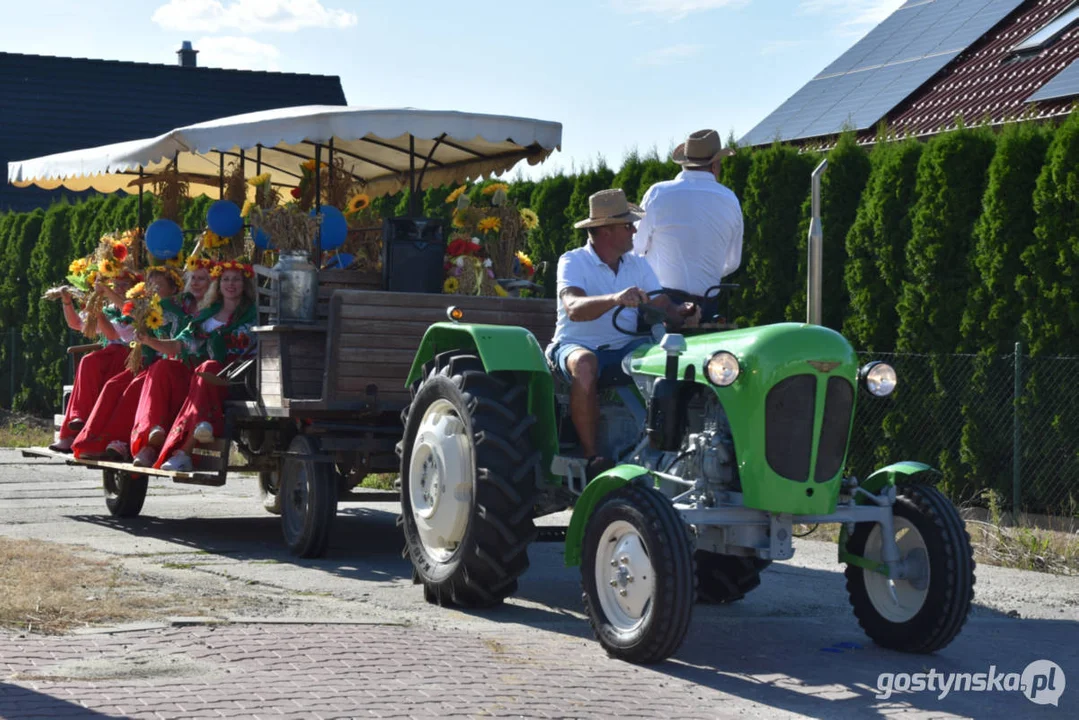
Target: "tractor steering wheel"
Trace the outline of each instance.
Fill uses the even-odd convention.
[[[666,311],[650,305],[640,305],[635,308],[639,313],[638,317],[639,321],[643,321],[650,329],[653,325],[665,323],[667,316]],[[632,331],[626,329],[618,324],[618,319],[621,313],[628,306],[618,306],[612,316],[612,324],[615,329],[624,334],[634,337],[651,337],[651,330],[640,331],[636,329]],[[649,298],[663,294],[664,290],[657,290],[647,293]]]

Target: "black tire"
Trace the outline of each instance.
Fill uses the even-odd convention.
[[[900,519],[909,522],[920,535],[928,565],[925,588],[916,588],[921,581],[897,580],[896,585],[904,583],[926,594],[919,610],[906,620],[888,619],[873,601],[866,582],[879,582],[880,575],[852,565],[846,568],[847,589],[854,613],[865,632],[878,645],[903,652],[930,653],[947,646],[958,634],[966,620],[973,597],[975,565],[969,536],[960,515],[950,501],[934,487],[908,485],[899,487],[893,511],[898,526]],[[864,557],[867,542],[877,523],[858,523],[848,542],[848,552]]]
[[[742,599],[747,593],[760,586],[760,573],[771,564],[771,560],[730,555],[699,550],[694,553],[697,570],[697,601],[706,604],[720,604],[732,602]]]
[[[264,509],[271,514],[282,515],[282,506],[280,488],[280,472],[276,472],[261,471],[259,477],[260,501]]]
[[[290,552],[302,558],[320,557],[325,554],[337,508],[338,497],[336,479],[327,462],[315,462],[312,457],[319,452],[318,442],[308,436],[298,435],[291,442],[281,472],[281,522],[284,538]]]
[[[636,485],[628,485],[607,495],[594,510],[586,525],[581,568],[584,605],[596,638],[610,656],[633,663],[646,664],[660,662],[675,653],[682,644],[690,624],[695,596],[695,579],[693,554],[685,524],[668,499],[656,490]],[[628,523],[640,539],[652,570],[653,591],[635,623],[610,617],[603,607],[604,597],[609,603],[617,601],[612,596],[617,570],[607,570],[615,560],[607,561],[603,555],[616,549],[600,543],[615,542],[616,536],[605,542],[604,535],[612,525],[620,522]],[[647,577],[633,578],[634,562],[626,566],[630,570],[629,583],[645,581]],[[597,574],[613,575],[601,589]]]
[[[142,510],[148,489],[148,478],[144,475],[139,475],[115,469],[103,469],[103,490],[107,507],[111,515],[115,517],[126,518],[137,517]]]
[[[487,373],[478,356],[457,352],[444,353],[425,367],[425,377],[412,387],[412,402],[402,415],[405,437],[399,446],[402,523],[406,542],[405,553],[411,560],[417,580],[424,585],[424,599],[434,604],[478,608],[495,606],[517,590],[517,580],[529,567],[527,548],[536,535],[533,519],[534,499],[541,470],[541,453],[535,449],[529,432],[536,419],[527,412],[527,387],[518,383],[513,373]],[[429,547],[424,541],[425,529],[415,515],[411,481],[412,456],[422,457],[428,446],[415,447],[426,414],[438,403],[464,425],[454,436],[468,445],[473,477],[464,479],[468,486],[467,505],[448,503],[444,508],[456,509],[467,523],[463,529],[453,528],[460,537],[443,548]],[[432,496],[439,497],[438,484],[448,479],[435,475],[431,480]],[[416,483],[427,483],[426,470]],[[430,508],[437,513],[441,497]]]

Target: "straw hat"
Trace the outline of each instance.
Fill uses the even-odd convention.
[[[622,189],[601,190],[589,197],[589,218],[575,223],[574,227],[578,229],[611,225],[623,224],[640,220],[644,215],[643,209],[628,202]]]
[[[730,148],[724,150],[718,133],[714,130],[699,130],[689,135],[684,143],[679,145],[672,154],[672,161],[687,168],[708,167],[719,158],[734,153]]]

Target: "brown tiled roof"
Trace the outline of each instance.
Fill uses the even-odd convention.
[[[1026,99],[1079,57],[1079,23],[1072,27],[1037,55],[1016,58],[1012,48],[1070,6],[1074,0],[1030,0],[1019,8],[1003,23],[974,43],[940,72],[933,81],[888,114],[888,125],[900,136],[917,136],[934,134],[955,128],[959,116],[968,125],[997,124],[1024,118],[1046,118],[1069,113],[1075,98],[1066,98],[1028,104]]]

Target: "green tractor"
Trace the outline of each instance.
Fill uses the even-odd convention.
[[[876,643],[897,650],[926,653],[945,647],[961,630],[973,596],[974,566],[969,539],[957,510],[931,483],[939,473],[920,462],[897,462],[860,479],[842,474],[858,395],[886,397],[897,384],[893,368],[878,361],[859,367],[852,347],[840,334],[821,326],[791,323],[684,335],[659,333],[622,363],[630,384],[601,385],[598,435],[602,450],[621,464],[588,483],[583,458],[575,457],[565,389],[557,386],[536,337],[523,328],[468,324],[451,308],[451,321],[430,327],[410,373],[411,405],[405,410],[401,460],[402,523],[415,578],[430,602],[468,607],[493,606],[512,594],[528,565],[527,548],[537,534],[533,518],[573,506],[565,547],[566,563],[580,566],[586,611],[598,640],[611,656],[642,664],[663,660],[680,648],[697,598],[723,602],[737,599],[759,583],[759,572],[772,561],[792,558],[792,525],[841,522],[838,557],[845,565],[849,598],[861,626]]]

